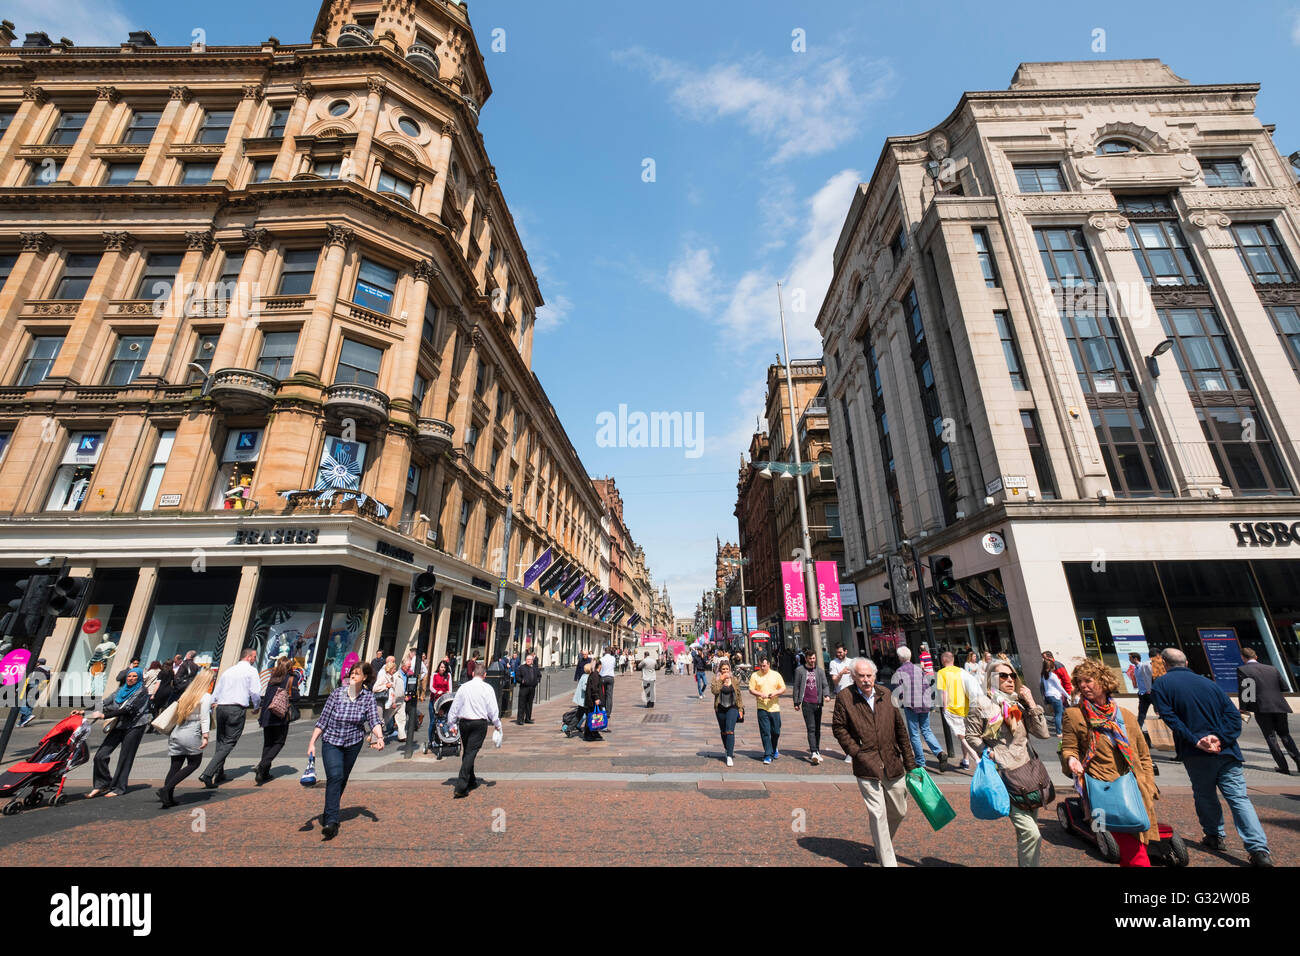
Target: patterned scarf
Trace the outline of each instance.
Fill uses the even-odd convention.
[[[1137,760],[1123,728],[1119,722],[1119,708],[1115,702],[1108,699],[1104,705],[1095,705],[1083,697],[1080,704],[1090,730],[1087,753],[1083,762],[1086,768],[1096,754],[1096,744],[1103,733],[1110,736],[1115,747],[1123,756],[1130,767],[1137,766]]]
[[[983,736],[990,739],[995,738],[1004,721],[1010,721],[1010,727],[1014,730],[1018,722],[1023,721],[1024,715],[1018,697],[1009,696],[1003,692],[995,690],[988,696],[998,713],[988,719],[986,730]]]

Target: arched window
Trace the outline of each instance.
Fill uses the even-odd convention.
[[[1143,152],[1142,148],[1137,144],[1127,140],[1119,139],[1107,139],[1098,144],[1096,151],[1097,156]]]
[[[834,469],[832,456],[830,452],[822,452],[818,459],[819,477],[820,481],[834,481]]]

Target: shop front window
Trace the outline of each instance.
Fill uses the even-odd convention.
[[[251,507],[252,486],[262,437],[262,429],[232,429],[227,438],[209,506],[213,509],[242,510]]]
[[[331,611],[320,681],[316,696],[325,697],[340,685],[343,665],[360,659],[363,652],[375,596],[375,578],[371,575],[349,570],[339,570],[336,596]]]
[[[239,568],[210,568],[202,574],[194,573],[188,565],[182,568],[165,568],[159,571],[155,589],[155,603],[149,618],[140,655],[142,663],[167,660],[177,654],[185,655],[192,650],[197,651],[195,659],[203,666],[217,666],[222,659],[239,581]]]
[[[446,652],[453,662],[453,678],[459,675],[461,664],[466,657],[466,632],[472,611],[472,602],[462,597],[452,597]]]
[[[65,706],[93,706],[94,701],[102,697],[108,682],[108,668],[119,643],[139,575],[138,568],[123,569],[103,569],[96,572],[86,606],[72,638],[71,648],[63,666],[64,678],[58,686],[58,700]],[[142,662],[147,665],[152,659]]]
[[[258,650],[257,666],[259,670],[272,666],[281,654],[289,657],[302,676],[299,686],[300,694],[308,694],[313,674],[331,574],[327,568],[267,568],[262,571],[259,583],[259,594],[251,620],[248,644]]]

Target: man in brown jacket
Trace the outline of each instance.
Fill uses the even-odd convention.
[[[852,760],[854,774],[867,808],[877,858],[883,867],[897,867],[892,840],[906,812],[906,791],[905,772],[917,767],[903,713],[893,705],[890,693],[875,686],[876,668],[872,659],[863,657],[854,661],[852,673],[854,685],[839,692],[836,698],[832,723],[833,734],[843,750]]]

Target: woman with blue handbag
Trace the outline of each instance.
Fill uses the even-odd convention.
[[[1121,867],[1150,867],[1146,844],[1160,839],[1153,803],[1159,796],[1149,751],[1134,714],[1120,708],[1112,698],[1119,684],[1111,670],[1100,661],[1089,659],[1077,665],[1071,674],[1074,687],[1080,695],[1079,704],[1066,709],[1060,756],[1063,768],[1085,787],[1093,817],[1113,835],[1119,848]]]

